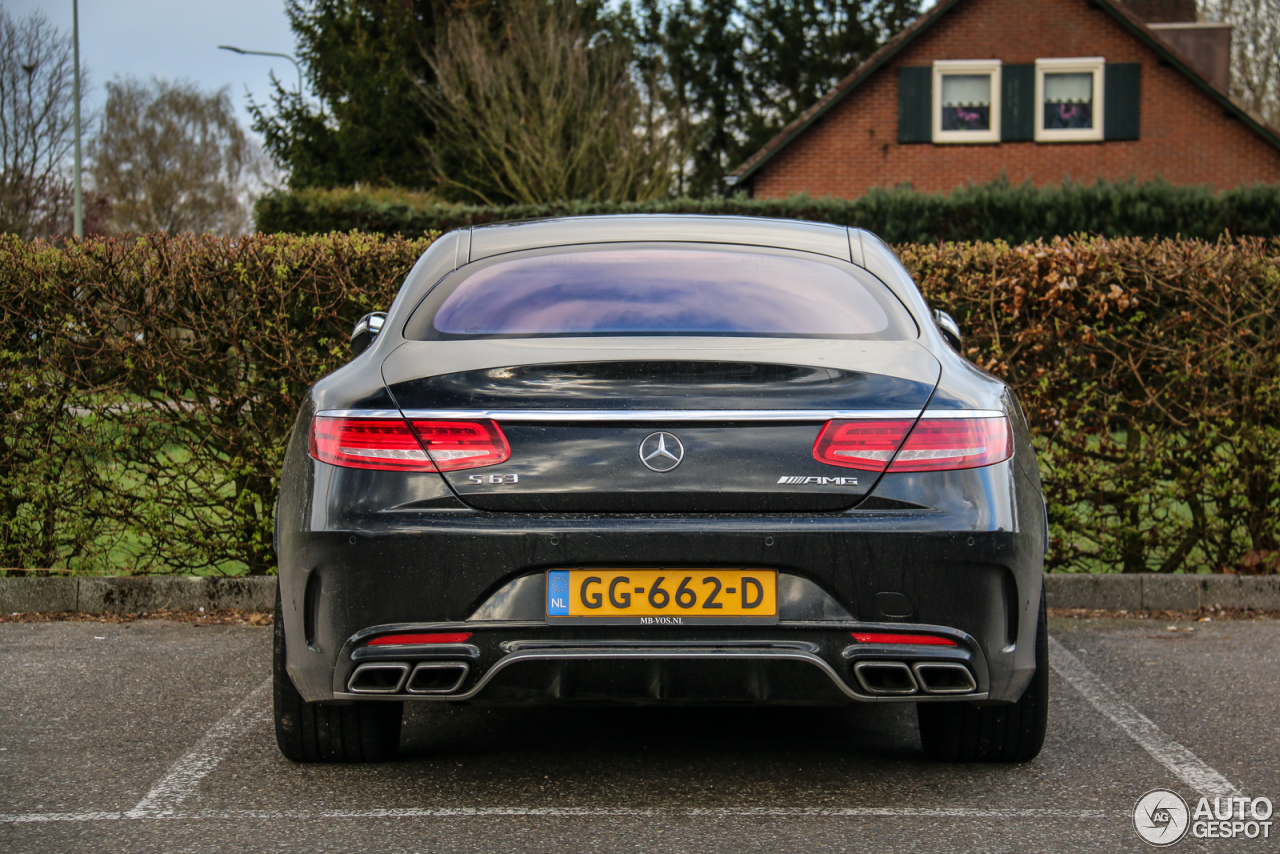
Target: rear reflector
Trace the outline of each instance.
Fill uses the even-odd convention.
[[[509,446],[499,426],[491,421],[413,421],[411,425],[400,419],[367,419],[319,416],[312,421],[310,452],[315,459],[330,464],[353,468],[415,472],[446,471],[493,465],[508,460],[511,455]]]
[[[881,644],[933,645],[956,646],[956,642],[947,638],[933,635],[913,634],[878,633],[856,633],[851,633],[855,640],[860,643]]]
[[[369,642],[368,646],[383,645],[443,644],[466,642],[473,634],[468,632],[459,632],[457,633],[400,634],[385,635],[378,637]]]
[[[816,459],[827,464],[869,471],[923,471],[959,470],[990,465],[1008,459],[1012,453],[1011,427],[1006,417],[988,418],[934,419],[924,418],[914,422],[908,419],[855,421],[831,421],[826,424],[815,442],[813,454]]]
[[[511,457],[510,447],[499,425],[490,420],[474,421],[452,421],[414,420],[410,424],[440,471],[447,471],[494,465],[504,462]]]

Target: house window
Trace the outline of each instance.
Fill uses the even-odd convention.
[[[991,143],[1000,141],[1001,62],[997,60],[961,61],[936,61],[933,66],[933,127],[932,140],[936,143]]]
[[[1039,142],[1098,141],[1103,139],[1103,58],[1045,59],[1036,61],[1035,104],[1035,139]]]

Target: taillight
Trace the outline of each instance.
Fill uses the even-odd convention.
[[[451,633],[397,634],[380,636],[370,641],[368,646],[383,645],[445,644],[466,642],[473,634],[468,632]]]
[[[448,471],[498,464],[510,458],[510,448],[499,426],[491,421],[415,421],[407,423],[399,419],[370,419],[317,416],[312,422],[310,452],[315,459],[335,465],[354,468],[403,471]]]
[[[881,644],[931,645],[957,646],[956,642],[951,639],[934,635],[887,633],[863,633],[853,632],[852,637],[860,643]]]
[[[830,421],[826,424],[816,440],[813,451],[814,457],[821,462],[833,465],[869,471],[884,471],[910,429],[913,421],[903,420]]]
[[[406,423],[397,419],[367,419],[319,416],[312,421],[310,453],[317,460],[339,466],[365,469],[407,471],[434,471],[435,467]]]
[[[901,450],[889,467],[889,471],[931,471],[976,468],[1004,461],[1012,455],[1011,425],[1005,417],[987,418],[937,419],[922,418],[912,430]]]
[[[447,471],[494,465],[508,460],[511,454],[509,445],[498,424],[492,421],[442,421],[414,420],[410,424],[440,471]]]
[[[828,422],[818,436],[813,449],[814,458],[826,464],[877,472],[887,470],[891,472],[956,470],[986,466],[1008,459],[1012,453],[1011,427],[1006,417],[983,418],[923,418],[916,422],[908,419]]]

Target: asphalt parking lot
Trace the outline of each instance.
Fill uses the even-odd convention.
[[[1025,766],[950,766],[930,764],[921,755],[912,707],[892,705],[841,709],[492,709],[444,706],[410,707],[400,758],[390,764],[348,767],[292,765],[277,753],[269,720],[269,627],[197,626],[160,621],[16,623],[0,624],[0,670],[8,683],[0,694],[0,851],[531,851],[1133,851],[1146,849],[1132,827],[1133,804],[1151,788],[1170,788],[1194,806],[1201,794],[1280,798],[1280,621],[1186,623],[1128,620],[1052,620],[1053,696],[1049,739],[1039,759]],[[1172,850],[1277,850],[1276,833],[1269,840],[1181,840]]]

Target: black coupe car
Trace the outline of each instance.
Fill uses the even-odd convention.
[[[408,275],[389,311],[362,319],[353,338],[354,360],[312,386],[286,449],[276,523],[280,580],[275,636],[275,721],[280,750],[297,761],[372,761],[395,753],[405,700],[491,703],[762,704],[915,703],[925,753],[940,760],[1025,761],[1037,756],[1045,735],[1048,675],[1042,568],[1048,529],[1036,461],[1025,419],[1011,390],[961,357],[955,323],[930,309],[890,247],[864,230],[795,221],[693,216],[618,216],[562,219],[458,230],[435,241]]]

